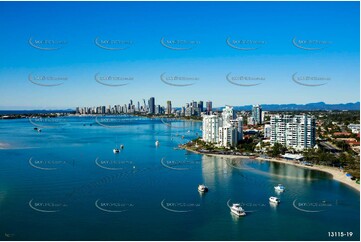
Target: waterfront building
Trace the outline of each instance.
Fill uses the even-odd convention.
[[[185,110],[186,110],[184,106],[181,108],[181,110],[180,115],[183,116],[185,116]]]
[[[203,141],[210,143],[218,143],[219,127],[223,126],[222,125],[222,118],[217,115],[205,115],[203,116],[202,131],[202,137]]]
[[[203,141],[217,144],[217,146],[228,147],[233,147],[237,145],[239,141],[243,139],[243,117],[236,117],[235,112],[231,106],[226,106],[223,110],[221,115],[214,114],[210,115],[203,115],[203,128],[202,126],[203,136],[202,134]]]
[[[167,101],[167,109],[166,110],[168,111],[166,111],[168,115],[172,113],[172,106],[171,101]]]
[[[307,148],[313,148],[316,144],[315,139],[316,128],[315,119],[313,116],[305,115],[272,115],[271,118],[271,138],[270,140],[271,144],[279,143],[287,147],[293,148],[297,150],[301,150]]]
[[[188,117],[192,116],[192,107],[189,106],[185,108],[185,116]]]
[[[236,146],[238,141],[237,136],[237,129],[230,124],[228,123],[219,128],[219,141],[218,145],[224,147],[231,147]]]
[[[199,112],[203,112],[204,111],[203,102],[204,101],[199,101],[198,104]]]
[[[155,109],[154,114],[161,114],[161,109],[160,105],[155,105]]]
[[[148,102],[149,108],[148,113],[151,114],[155,114],[155,98],[153,97],[151,97]]]

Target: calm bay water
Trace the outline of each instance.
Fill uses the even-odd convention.
[[[176,149],[178,145],[201,135],[201,122],[187,122],[126,117],[67,117],[51,121],[33,119],[9,120],[0,120],[0,146],[7,148],[0,151],[0,240],[360,240],[359,225],[360,201],[358,192],[334,180],[326,173],[266,161],[242,160],[207,156]],[[239,202],[247,212],[246,217],[236,218],[230,213],[227,203]],[[328,238],[328,232],[353,232],[352,236]],[[268,198],[276,195],[281,198],[281,204],[276,207],[269,205]],[[199,183],[204,183],[210,188],[209,192],[203,195],[196,190]],[[285,184],[287,191],[281,194],[276,194],[273,187],[279,183]],[[124,144],[124,149],[118,154],[113,154],[112,148]],[[33,127],[39,127],[43,132],[37,132]],[[157,139],[160,143],[159,147],[154,146]]]

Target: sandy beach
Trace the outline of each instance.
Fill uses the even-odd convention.
[[[328,173],[332,175],[333,179],[338,181],[351,187],[359,192],[360,192],[360,184],[358,184],[353,180],[350,179],[346,177],[346,172],[340,170],[340,169],[332,167],[324,166],[319,165],[307,166],[300,164],[294,163],[293,161],[279,158],[278,159],[274,158],[269,158],[265,159],[260,157],[252,158],[248,156],[230,155],[210,154],[206,154],[202,153],[189,149],[186,148],[186,150],[196,153],[205,155],[216,156],[224,158],[237,159],[250,159],[266,161],[275,162],[301,167],[307,169],[317,170],[319,171]]]

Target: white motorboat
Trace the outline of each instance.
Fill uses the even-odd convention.
[[[116,154],[120,152],[120,150],[116,148],[114,150],[113,148],[113,153]]]
[[[280,203],[280,199],[276,197],[271,196],[269,199],[270,202],[275,204],[279,204]]]
[[[198,185],[198,191],[201,192],[208,192],[208,187],[203,184],[199,184],[201,185]]]
[[[285,187],[281,184],[278,184],[278,185],[274,187],[276,191],[282,192],[285,191]]]
[[[246,214],[242,207],[241,208],[240,204],[236,204],[238,203],[234,204],[233,203],[232,207],[230,207],[231,212],[234,214],[238,216],[245,216]]]
[[[155,146],[159,146],[159,142],[158,139],[155,143]]]

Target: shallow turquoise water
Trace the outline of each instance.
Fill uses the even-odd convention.
[[[249,160],[232,160],[195,154],[182,150],[174,149],[180,144],[201,135],[200,122],[179,122],[126,117],[118,118],[70,117],[47,122],[43,120],[0,120],[0,143],[8,144],[8,149],[0,149],[0,240],[358,240],[360,236],[359,229],[359,192],[331,179],[328,174],[282,164]],[[238,219],[230,214],[227,203],[240,202],[248,215]],[[328,237],[328,232],[353,232],[352,237]],[[203,182],[211,189],[204,196],[198,193],[196,186]],[[277,207],[271,206],[268,201],[269,196],[280,196],[281,204]],[[272,187],[279,183],[285,184],[287,191],[277,195]],[[125,145],[120,154],[114,155],[111,149],[121,144]],[[34,131],[34,124],[41,128],[42,132]],[[157,139],[160,143],[159,147],[154,146]]]

